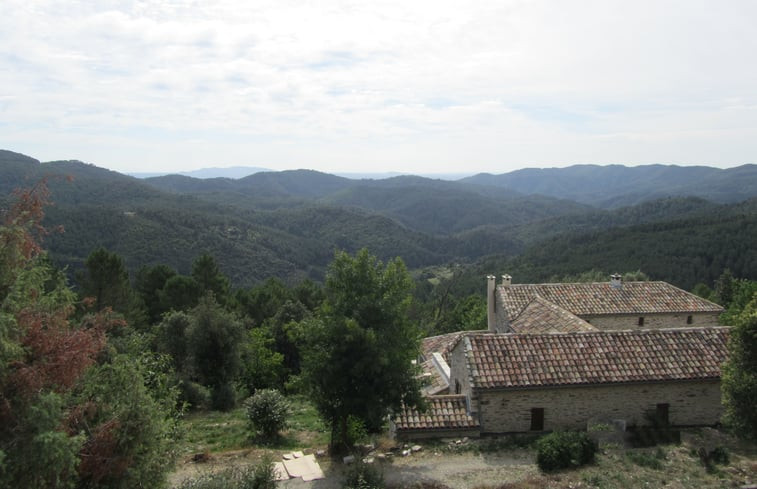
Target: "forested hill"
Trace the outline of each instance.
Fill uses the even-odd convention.
[[[378,180],[353,180],[308,170],[261,173],[237,180],[219,178],[202,180],[177,175],[141,180],[77,161],[41,162],[17,153],[0,151],[0,210],[6,206],[12,189],[32,186],[46,176],[55,205],[47,210],[48,226],[64,225],[66,233],[49,235],[44,244],[56,262],[76,270],[94,248],[102,246],[121,255],[132,272],[144,265],[167,264],[181,273],[188,273],[193,260],[202,253],[214,255],[235,286],[248,286],[274,276],[293,282],[306,276],[319,281],[336,248],[352,252],[365,247],[384,261],[400,255],[410,268],[461,263],[477,275],[512,270],[525,280],[541,280],[593,268],[617,271],[641,269],[653,277],[687,287],[693,282],[709,282],[726,268],[731,268],[737,276],[757,278],[757,260],[750,244],[757,241],[757,200],[722,205],[699,197],[671,197],[608,210],[557,198],[521,194],[504,188],[407,176]],[[741,189],[750,188],[746,177]]]
[[[733,203],[757,196],[757,165],[748,165],[727,169],[720,169],[709,167],[685,167],[670,165],[653,165],[630,167],[618,165],[601,166],[595,165],[576,165],[567,168],[525,169],[498,175],[480,174],[460,180],[469,183],[490,185],[516,190],[525,194],[536,194],[572,200],[604,208],[615,208],[637,204],[646,201],[675,196],[695,196],[720,203]]]

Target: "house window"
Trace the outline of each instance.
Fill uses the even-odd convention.
[[[458,380],[456,378],[455,383],[455,392],[456,394],[460,394],[461,392],[461,386]]]
[[[544,408],[531,408],[531,420],[530,431],[544,431]]]
[[[655,415],[656,419],[660,424],[665,425],[669,424],[669,403],[660,403],[656,405]]]
[[[638,320],[638,326],[644,326],[645,321],[644,318],[645,317],[639,317]]]
[[[692,315],[688,315],[686,320],[686,324],[693,324],[693,317]]]

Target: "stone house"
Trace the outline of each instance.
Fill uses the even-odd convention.
[[[494,433],[539,431],[561,429],[585,429],[588,421],[595,419],[622,419],[629,425],[646,425],[648,414],[656,414],[676,426],[696,426],[717,424],[722,414],[720,391],[720,366],[726,358],[728,327],[536,334],[508,334],[472,333],[461,338],[450,352],[450,387],[458,394],[466,396],[471,415],[479,420],[481,432]]]
[[[564,284],[512,285],[507,276],[499,287],[493,287],[493,277],[489,277],[489,331],[461,332],[427,338],[422,343],[421,366],[428,381],[424,393],[429,401],[427,412],[404,409],[393,420],[398,437],[455,436],[477,436],[482,433],[538,432],[559,429],[584,429],[591,420],[620,420],[629,425],[644,425],[651,413],[677,426],[716,425],[722,413],[720,393],[720,367],[726,358],[728,328],[717,326],[717,315],[723,308],[663,282],[634,282],[623,284]]]
[[[488,329],[493,332],[511,333],[569,332],[578,331],[717,326],[719,316],[723,311],[722,307],[665,282],[657,281],[623,282],[620,275],[613,275],[609,282],[589,283],[513,284],[510,275],[503,275],[501,284],[496,285],[494,276],[487,277]]]

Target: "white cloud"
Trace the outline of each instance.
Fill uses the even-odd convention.
[[[325,170],[502,171],[528,165],[560,165],[574,163],[698,163],[733,165],[755,161],[757,142],[757,64],[757,35],[753,28],[757,4],[747,1],[636,1],[507,1],[462,3],[455,1],[216,1],[126,1],[70,2],[6,0],[0,22],[0,146],[43,159],[78,158],[120,170],[187,169],[210,164],[321,168]]]

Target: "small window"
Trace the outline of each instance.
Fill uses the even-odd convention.
[[[669,403],[660,403],[656,405],[655,416],[656,414],[656,420],[663,425],[669,425]]]
[[[688,315],[686,320],[686,324],[693,324],[693,317],[692,315]]]
[[[531,422],[530,431],[544,431],[544,408],[531,408]]]
[[[456,378],[455,383],[455,392],[456,394],[460,394],[461,392],[461,386],[458,380]]]
[[[644,326],[645,320],[645,318],[643,317],[639,317],[638,320],[638,326]]]

